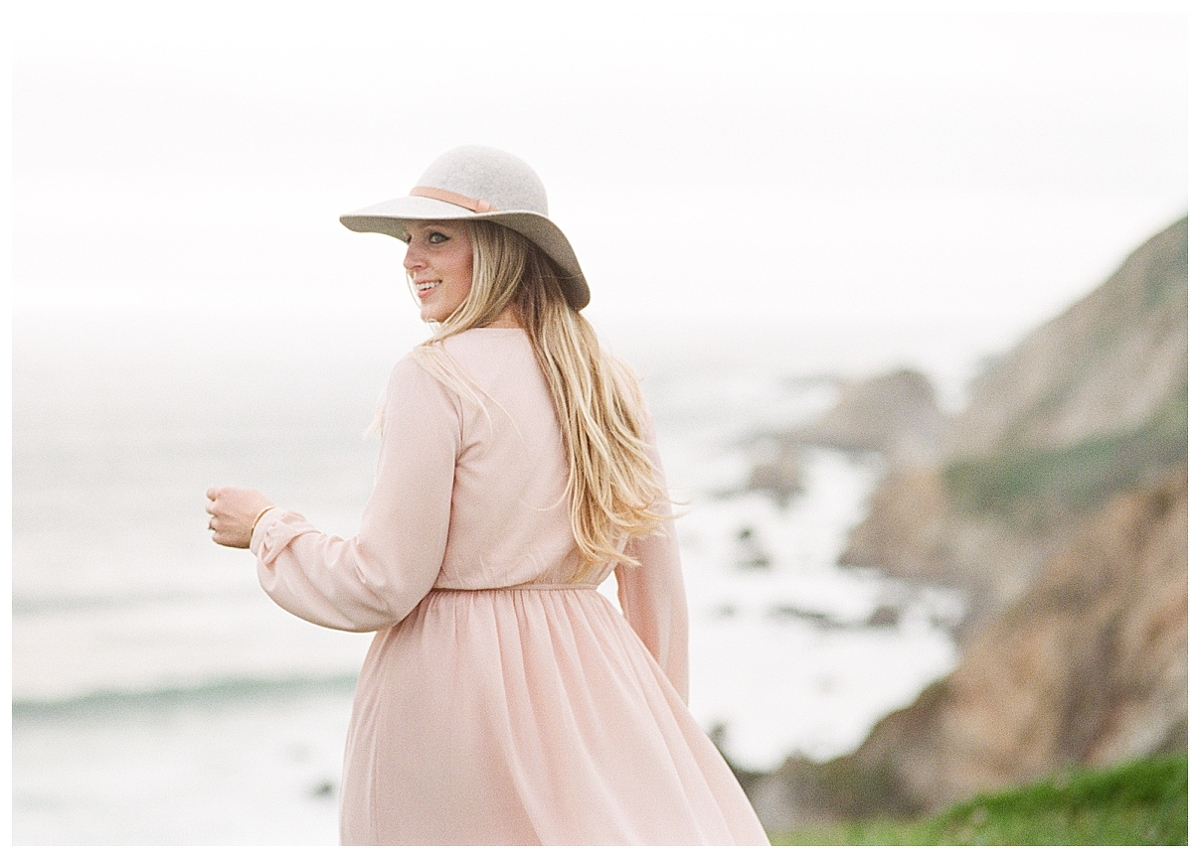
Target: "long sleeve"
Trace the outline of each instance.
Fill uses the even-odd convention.
[[[666,519],[658,532],[650,536],[630,541],[625,551],[640,562],[639,566],[618,565],[615,570],[618,586],[618,598],[624,615],[684,701],[688,700],[688,616],[678,541],[673,519]],[[663,466],[651,437],[651,457],[661,479]],[[664,501],[663,512],[670,515],[670,505]]]
[[[250,547],[257,557],[260,583],[269,596],[285,610],[316,624],[351,631],[371,631],[389,627],[404,618],[431,589],[441,567],[446,549],[455,466],[461,440],[461,423],[453,396],[409,356],[397,363],[390,378],[385,403],[382,442],[374,489],[363,514],[359,535],[349,540],[322,534],[297,513],[273,510],[265,515],[255,529]]]

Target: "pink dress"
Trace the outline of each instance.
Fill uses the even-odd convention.
[[[621,612],[595,589],[607,571],[581,584],[569,583],[579,560],[564,499],[567,463],[550,395],[525,334],[520,329],[475,329],[447,339],[444,346],[477,391],[471,398],[450,390],[408,356],[397,364],[389,382],[376,484],[356,538],[345,540],[320,533],[296,513],[274,510],[263,516],[251,539],[263,588],[281,607],[308,621],[335,629],[376,632],[357,685],[346,749],[341,800],[341,836],[343,844],[612,845],[762,844],[768,842],[750,805],[723,759],[687,710],[686,607],[674,528],[629,546],[641,567],[615,567]]]

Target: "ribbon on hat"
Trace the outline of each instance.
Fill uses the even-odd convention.
[[[497,210],[485,200],[474,199],[464,195],[438,188],[423,186],[416,186],[410,192],[410,196],[416,196],[434,199],[468,209],[476,213],[483,213]]]

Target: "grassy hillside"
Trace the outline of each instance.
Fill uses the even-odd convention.
[[[1015,524],[1039,530],[1061,521],[1064,514],[1079,514],[1098,507],[1113,494],[1159,474],[1176,463],[1186,460],[1188,433],[1188,397],[1186,382],[1158,414],[1137,430],[1119,434],[1099,435],[1064,448],[1012,450],[977,459],[955,461],[945,468],[944,475],[951,502],[960,509],[973,515],[1000,516]]]
[[[771,838],[776,845],[1187,845],[1187,756],[1146,759],[1107,770],[1067,772],[1056,778],[1006,792],[981,796],[926,820],[914,822],[876,821],[809,830]]]

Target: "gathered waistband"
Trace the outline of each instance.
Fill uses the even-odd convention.
[[[445,588],[435,587],[430,592],[457,593],[500,592],[519,590],[596,590],[598,585],[594,583],[528,583],[503,587],[479,588]]]

